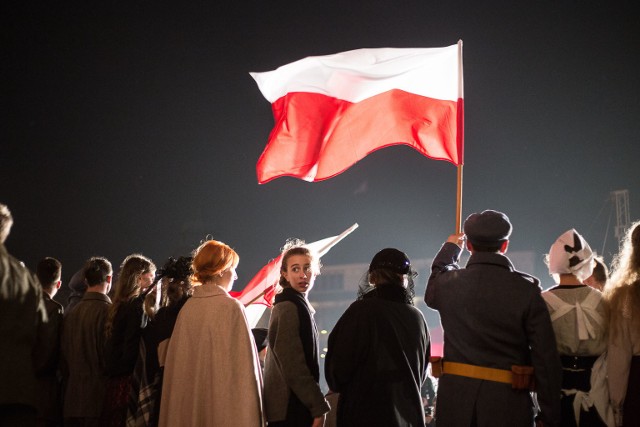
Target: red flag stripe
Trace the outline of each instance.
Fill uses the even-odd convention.
[[[357,103],[352,103],[316,93],[295,92],[278,99],[273,105],[275,124],[267,145],[257,164],[258,182],[264,183],[281,176],[291,176],[309,181],[318,181],[330,178],[342,172],[373,151],[392,145],[408,145],[429,158],[449,161],[457,165],[462,164],[462,123],[459,119],[463,108],[462,98],[455,102],[424,97],[400,90],[391,90]]]

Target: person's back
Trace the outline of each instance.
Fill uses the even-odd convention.
[[[54,258],[48,257],[43,259],[38,263],[36,271],[43,293],[43,300],[47,313],[48,321],[38,323],[38,339],[33,354],[38,384],[38,417],[39,425],[46,425],[55,426],[60,425],[62,413],[61,408],[61,384],[59,378],[60,339],[64,312],[62,305],[52,299],[56,294],[61,284],[61,263]]]
[[[532,366],[544,426],[557,425],[559,419],[560,365],[550,320],[537,279],[516,271],[510,261],[505,255],[512,226],[504,214],[493,211],[486,211],[480,214],[473,214],[465,222],[465,231],[468,237],[467,248],[472,252],[466,267],[462,270],[457,266],[464,235],[451,235],[434,260],[425,296],[427,306],[439,311],[444,333],[444,358],[443,373],[439,382],[436,410],[437,423],[449,426],[489,425],[502,426],[531,426],[534,418],[534,404],[529,393]]]
[[[552,245],[546,259],[550,273],[557,285],[542,294],[548,307],[554,329],[558,351],[561,357],[563,372],[561,405],[563,426],[601,427],[606,425],[606,418],[613,424],[613,414],[609,406],[609,397],[603,368],[600,376],[598,367],[604,362],[597,363],[599,357],[607,348],[607,312],[605,302],[600,291],[586,285],[584,281],[592,275],[594,263],[594,255],[588,243],[574,228],[561,235]],[[579,412],[574,408],[581,402]]]
[[[101,413],[106,389],[106,377],[104,373],[104,327],[109,305],[111,301],[106,294],[110,286],[112,272],[110,263],[105,258],[92,258],[86,263],[85,273],[88,283],[88,288],[82,299],[68,316],[64,318],[61,344],[62,354],[62,368],[63,374],[66,378],[66,387],[63,414],[65,419],[65,424],[73,425],[76,421],[94,423],[98,424]],[[90,281],[91,276],[94,280]]]
[[[249,335],[243,310],[240,303],[217,286],[208,284],[195,287],[193,296],[181,308],[167,351],[161,404],[160,425],[171,426],[177,423],[187,425],[220,425],[236,421],[239,426],[260,425],[260,414],[256,409],[260,407],[258,385],[261,375],[254,345]],[[240,403],[244,398],[248,401],[246,410],[242,412]]]
[[[240,258],[229,246],[217,241],[210,240],[204,243],[195,251],[192,265],[195,281],[193,294],[186,302],[180,311],[168,347],[165,362],[160,410],[159,426],[214,426],[255,427],[264,425],[262,413],[262,378],[254,342],[246,318],[242,304],[228,294],[237,276],[235,270]]]
[[[477,253],[472,255],[465,269],[437,277],[437,290],[431,288],[432,292],[427,291],[427,303],[430,307],[439,311],[444,332],[446,357],[448,361],[467,363],[504,369],[511,369],[511,365],[530,365],[529,334],[534,331],[523,330],[523,320],[528,324],[533,321],[547,323],[543,316],[548,316],[544,303],[540,298],[540,289],[537,284],[514,271],[506,257],[497,254]],[[538,310],[540,319],[531,319],[526,316],[532,307]]]
[[[400,426],[424,425],[424,415],[420,389],[425,380],[430,348],[428,329],[422,313],[412,305],[412,286],[402,286],[402,276],[410,280],[412,273],[407,257],[407,270],[390,270],[395,264],[386,261],[378,265],[378,259],[389,254],[402,253],[390,248],[382,251],[374,258],[370,267],[369,279],[373,285],[346,310],[330,334],[325,365],[325,375],[331,390],[340,393],[337,411],[337,426],[371,425]],[[381,274],[386,274],[385,279],[379,279]]]
[[[13,221],[10,211],[5,205],[0,204],[0,335],[4,344],[0,352],[0,425],[5,426],[19,425],[23,426],[33,424],[35,420],[36,381],[32,353],[37,338],[37,325],[39,321],[46,321],[46,315],[42,297],[42,291],[36,277],[19,261],[7,252],[4,243],[9,234]]]
[[[605,289],[605,297],[609,305],[609,337],[607,355],[607,376],[611,404],[616,417],[616,425],[633,426],[640,426],[640,221],[636,221],[628,228],[622,241],[620,251],[614,258],[611,280]]]
[[[418,420],[424,417],[419,391],[426,376],[423,371],[428,363],[428,334],[422,314],[414,307],[402,302],[389,302],[385,296],[373,296],[354,302],[345,314],[343,323],[351,322],[359,329],[350,331],[345,327],[340,333],[348,336],[353,331],[351,345],[353,350],[360,353],[351,360],[360,366],[353,367],[353,376],[344,388],[340,387],[341,398],[338,410],[338,425],[374,425],[382,420]],[[345,353],[349,351],[344,344],[350,345],[347,340],[338,345],[334,340],[330,349],[336,353]],[[337,372],[348,367],[344,365],[334,367]],[[336,374],[336,382],[340,377]]]

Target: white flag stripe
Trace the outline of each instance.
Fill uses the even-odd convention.
[[[305,245],[311,250],[317,253],[319,257],[324,256],[329,250],[343,239],[354,231],[359,225],[355,223],[342,233],[340,235],[327,238],[314,242]]]
[[[397,89],[423,96],[443,100],[457,101],[459,97],[459,44],[438,48],[393,48],[359,49],[331,55],[308,57],[280,67],[272,71],[260,73],[250,73],[257,83],[265,98],[272,103],[290,92],[308,92],[321,94],[355,103],[393,89]]]

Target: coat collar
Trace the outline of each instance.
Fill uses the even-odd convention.
[[[276,294],[274,304],[284,301],[297,301],[306,306],[309,311],[313,314],[315,314],[315,310],[304,294],[297,292],[292,288],[288,287],[283,289],[280,293]]]
[[[81,301],[93,300],[105,302],[109,304],[113,303],[112,302],[108,295],[98,292],[96,292],[86,291]]]
[[[510,260],[505,255],[497,253],[483,252],[474,252],[470,257],[467,263],[467,268],[472,267],[475,265],[483,264],[496,265],[507,269],[510,271],[514,271],[514,268]]]
[[[217,285],[212,283],[209,283],[194,287],[192,298],[201,298],[217,296],[230,296],[224,289]]]

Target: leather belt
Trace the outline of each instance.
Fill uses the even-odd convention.
[[[509,384],[512,384],[513,376],[512,372],[508,370],[484,367],[461,363],[444,361],[443,366],[443,373],[491,381]]]

